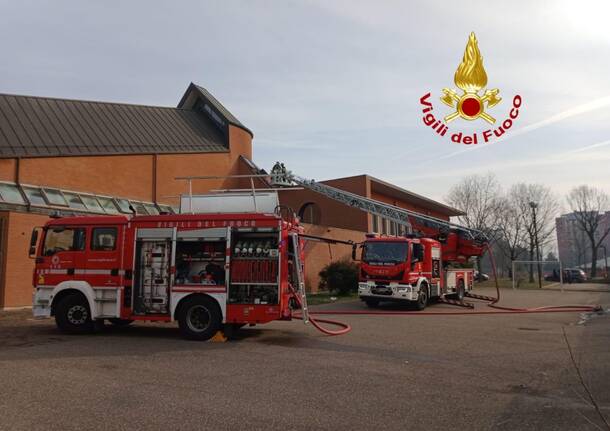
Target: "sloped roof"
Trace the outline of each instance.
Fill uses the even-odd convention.
[[[5,94],[0,94],[0,158],[136,154],[228,152],[228,139],[223,130],[218,127],[207,114],[189,109],[42,97]],[[237,120],[225,109],[228,121]],[[220,103],[207,92],[207,98]]]
[[[253,137],[253,132],[242,123],[221,103],[205,88],[193,83],[191,83],[179,103],[177,108],[190,109],[194,107],[196,99],[202,99],[208,102],[212,109],[221,117],[229,123],[246,131]]]
[[[341,180],[353,178],[361,178],[363,177],[370,181],[371,191],[395,198],[396,199],[411,203],[420,207],[435,211],[436,211],[447,216],[457,216],[466,215],[463,211],[434,200],[415,193],[379,179],[366,174],[356,176],[339,178],[333,179],[336,180]],[[325,181],[321,181],[324,183],[332,180]]]
[[[414,203],[419,206],[430,209],[449,216],[457,216],[466,215],[463,211],[413,192],[371,176],[368,176],[371,182],[371,189],[376,192]]]

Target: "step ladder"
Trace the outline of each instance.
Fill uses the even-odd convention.
[[[294,259],[296,282],[296,292],[299,298],[301,304],[302,318],[305,324],[309,323],[308,307],[307,302],[303,270],[303,266],[300,254],[300,240],[298,234],[290,234],[290,240],[292,243],[292,250],[294,255]]]

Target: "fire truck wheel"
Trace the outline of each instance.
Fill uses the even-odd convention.
[[[124,319],[116,318],[110,318],[112,319],[108,319],[110,323],[114,325],[115,326],[122,327],[130,325],[132,322],[133,324],[133,320]]]
[[[222,323],[222,319],[221,312],[217,304],[213,299],[203,296],[196,296],[185,299],[185,302],[181,304],[178,314],[178,318],[180,330],[186,338],[197,340],[205,340],[209,339],[215,335],[217,331],[221,329]]]
[[[55,318],[57,326],[62,332],[75,334],[91,332],[94,326],[91,317],[88,303],[84,297],[80,294],[71,294],[61,299],[57,305],[55,311]]]
[[[422,283],[420,287],[418,298],[415,305],[417,310],[424,310],[428,302],[429,298],[428,288],[427,284],[423,283]]]
[[[461,301],[464,299],[465,293],[465,287],[464,280],[459,280],[458,285],[457,292],[454,297],[458,300]]]
[[[379,304],[379,300],[377,299],[365,299],[364,301],[367,306],[371,308],[376,308]]]

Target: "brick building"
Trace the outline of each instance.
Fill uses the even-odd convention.
[[[50,213],[57,211],[65,213],[130,213],[130,204],[138,213],[153,214],[177,207],[179,194],[186,192],[185,182],[174,180],[177,176],[246,174],[252,172],[252,133],[204,88],[190,84],[176,108],[0,94],[0,308],[31,305],[31,277],[33,265],[27,254],[31,228],[44,224]],[[250,185],[237,178],[193,183],[194,193],[202,193],[214,188],[238,188]]]
[[[280,203],[292,208],[306,224],[306,232],[315,235],[345,240],[362,241],[365,233],[370,232],[391,235],[405,234],[401,227],[394,222],[349,207],[309,190],[280,190]],[[459,210],[404,189],[368,175],[359,175],[350,177],[329,180],[322,183],[368,198],[445,220],[465,214]],[[343,245],[330,245],[318,243],[308,243],[305,252],[307,265],[305,275],[307,287],[312,291],[316,291],[319,283],[319,272],[330,260],[349,259],[352,249]]]
[[[177,211],[180,195],[187,192],[186,184],[175,177],[243,175],[262,172],[252,162],[252,132],[204,88],[191,83],[176,108],[0,94],[0,308],[30,306],[33,262],[27,255],[32,228],[45,224],[50,214],[131,214],[131,208],[142,214]],[[295,209],[305,222],[309,233],[342,239],[361,241],[364,233],[372,231],[396,236],[402,231],[394,224],[341,204],[307,190],[280,191],[280,202]],[[450,216],[461,215],[460,211],[366,175],[326,181],[330,185],[370,198],[448,220]],[[347,247],[309,244],[306,250],[307,263],[306,280],[311,290],[317,290],[319,272],[329,261],[350,256]],[[200,194],[215,189],[249,188],[251,184],[247,177],[192,182],[193,193]],[[265,181],[256,178],[255,187],[269,187]]]

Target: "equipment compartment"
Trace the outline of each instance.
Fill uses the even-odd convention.
[[[225,257],[226,241],[184,240],[178,240],[176,243],[176,274],[175,285],[182,285],[189,284],[222,285],[225,283],[225,272],[224,268],[226,256]]]
[[[144,241],[138,241],[136,247],[136,282],[135,289],[136,293],[134,307],[134,311],[138,313],[166,313],[168,310],[168,295],[170,279],[171,240],[148,240]]]
[[[279,304],[279,284],[278,280],[279,274],[279,232],[245,232],[235,231],[232,236],[230,283],[228,303],[237,304]]]

